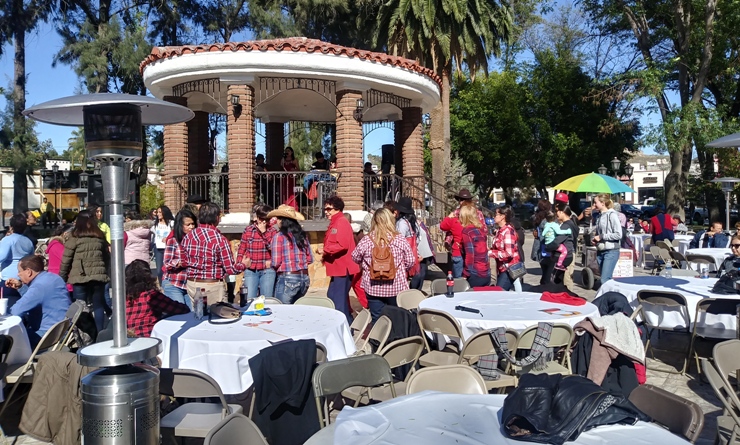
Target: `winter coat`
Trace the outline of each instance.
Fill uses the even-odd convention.
[[[150,246],[152,221],[148,220],[136,220],[124,223],[124,230],[128,237],[124,250],[124,261],[126,265],[138,259],[142,260],[148,263],[150,260]]]
[[[92,281],[107,283],[109,280],[108,272],[110,259],[109,246],[105,239],[94,237],[80,237],[70,236],[66,243],[59,274],[68,284],[84,284]]]

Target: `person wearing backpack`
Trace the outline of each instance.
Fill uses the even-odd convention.
[[[416,260],[409,244],[403,236],[396,231],[396,224],[394,215],[388,209],[378,209],[372,217],[370,232],[358,244],[352,254],[353,261],[359,264],[362,272],[361,284],[367,295],[368,304],[373,323],[379,318],[385,305],[396,306],[396,297],[400,291],[409,290],[408,279],[408,271],[416,264]]]

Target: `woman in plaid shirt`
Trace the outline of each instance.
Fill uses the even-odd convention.
[[[494,221],[499,228],[488,256],[495,258],[498,272],[497,285],[507,291],[514,286],[507,272],[508,267],[521,261],[518,248],[516,231],[510,223],[513,218],[513,212],[510,206],[503,206],[496,209]]]
[[[185,304],[174,301],[157,290],[156,277],[151,274],[150,265],[142,260],[135,260],[125,268],[126,300],[126,314],[127,328],[134,337],[149,337],[154,325],[160,320],[169,316],[191,312]]]
[[[276,272],[271,266],[271,243],[274,236],[277,231],[274,225],[269,225],[268,213],[273,210],[270,206],[257,204],[253,209],[254,222],[246,227],[242,235],[240,244],[238,249],[236,261],[241,263],[246,257],[247,261],[244,276],[248,291],[248,298],[252,299],[260,295],[272,298],[276,279]]]
[[[407,272],[416,262],[410,246],[404,237],[396,231],[396,223],[394,215],[387,209],[378,209],[373,216],[370,231],[358,244],[352,254],[352,259],[361,266],[362,274],[361,284],[367,295],[368,304],[373,323],[381,316],[383,307],[387,305],[396,306],[396,297],[399,292],[409,289]],[[395,280],[389,281],[370,280],[370,268],[372,260],[372,251],[375,246],[375,240],[388,239],[396,270]]]
[[[486,231],[479,218],[477,213],[477,209],[471,204],[467,204],[462,206],[459,213],[460,223],[462,227],[461,236],[461,246],[464,262],[463,275],[472,287],[485,286],[489,286],[491,282],[491,273],[489,261]]]
[[[186,269],[181,262],[182,255],[180,243],[185,235],[193,230],[197,225],[197,219],[194,213],[187,208],[183,208],[176,216],[173,229],[165,239],[165,245],[162,270],[162,288],[165,295],[177,302],[183,303],[192,309],[191,304],[191,300],[187,293],[187,273]]]
[[[308,238],[297,220],[303,220],[303,216],[288,205],[280,205],[277,209],[272,211],[267,215],[267,219],[277,218],[279,222],[279,230],[272,239],[271,248],[271,267],[277,271],[277,281],[275,289],[275,296],[286,304],[291,304],[296,300],[306,294],[310,283],[310,279],[307,268],[309,264],[313,262],[313,256]]]

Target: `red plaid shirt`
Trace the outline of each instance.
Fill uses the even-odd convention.
[[[241,263],[234,263],[228,241],[214,225],[201,224],[184,237],[181,244],[182,260],[183,265],[187,267],[187,280],[220,280],[226,275],[235,275],[245,271],[245,266]]]
[[[397,296],[399,292],[409,289],[407,271],[415,264],[416,260],[409,244],[403,236],[399,234],[392,239],[389,245],[396,267],[396,278],[392,281],[386,281],[370,280],[370,275],[369,271],[372,260],[372,250],[374,246],[372,235],[364,236],[358,244],[352,254],[352,260],[359,264],[362,270],[361,287],[366,291],[367,295],[378,297],[393,297]]]
[[[482,229],[472,226],[468,226],[462,229],[461,239],[464,252],[463,256],[464,260],[463,276],[467,278],[473,274],[479,277],[483,277],[490,276],[490,267],[488,255],[487,239],[486,234]]]
[[[271,243],[272,263],[272,267],[278,272],[288,272],[299,271],[307,269],[308,265],[313,262],[313,257],[309,241],[305,238],[305,245],[304,249],[300,249],[289,237],[278,231],[274,236]]]
[[[254,270],[262,270],[266,269],[266,261],[271,260],[271,243],[276,232],[275,227],[270,227],[263,233],[253,224],[247,227],[242,235],[235,262],[240,263],[245,256],[251,259],[251,263],[249,269]]]
[[[164,259],[162,268],[163,274],[163,278],[168,280],[172,285],[181,289],[186,289],[187,277],[187,270],[182,264],[181,260],[182,254],[180,245],[174,237],[172,233],[165,239]]]
[[[127,328],[133,331],[134,335],[138,337],[149,337],[154,325],[160,320],[168,316],[187,313],[190,311],[187,306],[173,300],[156,290],[151,290],[142,293],[137,297],[132,299],[127,297],[126,302],[126,310]]]
[[[498,272],[504,272],[508,265],[517,263],[521,261],[518,251],[517,237],[515,229],[510,224],[506,224],[505,226],[499,229],[493,242],[493,245],[488,255],[496,259]]]

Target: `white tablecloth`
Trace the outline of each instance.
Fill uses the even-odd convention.
[[[240,394],[247,390],[253,383],[248,360],[273,343],[291,339],[314,339],[326,347],[328,360],[344,358],[355,352],[355,346],[344,315],[336,310],[315,306],[272,305],[273,314],[265,317],[245,316],[237,323],[222,325],[210,324],[206,318],[197,321],[191,313],[176,316],[157,322],[152,332],[152,337],[160,338],[163,342],[162,367],[194,369],[208,374],[216,380],[225,394]]]
[[[611,280],[603,284],[597,293],[597,298],[608,291],[615,291],[624,295],[633,307],[637,307],[637,293],[641,290],[654,290],[680,293],[685,297],[689,308],[688,317],[693,324],[697,302],[704,298],[712,298],[735,299],[740,303],[740,295],[731,295],[715,294],[710,291],[718,279],[713,278],[705,279],[690,277],[675,277],[670,279],[658,276],[638,276],[640,277],[620,278]],[[685,326],[683,315],[678,310],[666,312],[661,309],[652,309],[645,314],[651,322],[664,327],[670,327]],[[699,320],[700,326],[736,330],[736,316],[706,314]]]
[[[503,406],[505,395],[460,395],[427,391],[401,397],[382,403],[355,409],[346,407],[340,412],[335,423],[315,434],[304,445],[346,445],[398,445],[421,444],[448,445],[488,445],[493,444],[520,445],[533,443],[506,438],[501,431],[500,410]],[[685,445],[689,442],[652,423],[638,422],[634,425],[615,425],[601,426],[582,433],[575,441],[566,442],[570,445],[655,445]]]
[[[636,250],[638,257],[636,265],[639,267],[644,267],[645,262],[644,253],[644,241],[652,236],[650,234],[642,233],[633,233],[628,235]]]
[[[684,254],[694,254],[707,255],[711,256],[715,258],[715,264],[713,268],[710,264],[709,270],[712,271],[717,270],[721,265],[724,260],[727,256],[731,255],[731,250],[728,248],[697,248],[693,249],[687,249]],[[696,265],[692,263],[692,268],[696,270]]]
[[[24,326],[20,317],[16,316],[0,316],[0,335],[10,335],[13,339],[13,345],[7,360],[7,364],[19,364],[27,362],[33,352]],[[0,380],[0,403],[4,400],[2,388],[2,380]]]
[[[543,301],[539,300],[542,294],[529,292],[470,292],[456,293],[453,299],[442,295],[428,298],[419,304],[419,308],[435,309],[446,312],[454,316],[461,325],[463,334],[466,339],[481,330],[499,327],[505,327],[521,331],[528,327],[541,322],[566,323],[572,326],[588,316],[599,316],[598,309],[591,302],[581,306],[572,306]],[[480,310],[480,314],[454,310],[458,305]],[[544,309],[560,309],[554,313],[543,312]]]

